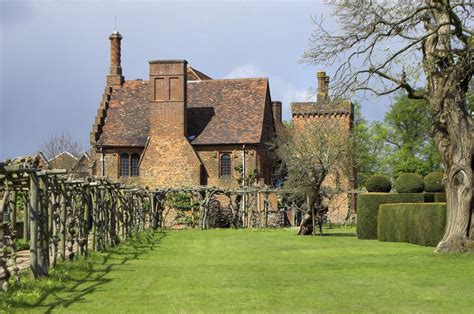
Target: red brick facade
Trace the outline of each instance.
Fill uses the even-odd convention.
[[[125,80],[122,74],[121,59],[121,36],[117,31],[110,36],[111,51],[110,67],[103,96],[90,134],[92,175],[104,176],[124,182],[154,188],[208,185],[226,188],[238,188],[244,167],[246,176],[255,175],[256,184],[272,184],[274,159],[268,145],[282,128],[282,103],[271,99],[268,78],[232,79],[213,79],[188,65],[185,60],[157,60],[149,62],[149,80]],[[304,128],[304,124],[324,114],[341,121],[341,130],[350,132],[352,123],[352,105],[348,102],[331,103],[327,97],[327,77],[319,72],[319,84],[318,101],[314,103],[292,103],[292,116],[295,129]],[[347,213],[350,203],[346,195],[341,195],[333,207],[333,221],[340,221]],[[276,209],[276,196],[271,195],[272,205]],[[350,187],[351,181],[347,177],[344,182]]]
[[[91,133],[91,158],[94,162],[93,175],[102,175],[128,183],[146,186],[151,188],[206,185],[222,187],[238,187],[244,155],[246,175],[255,173],[257,183],[272,184],[273,160],[265,144],[273,139],[277,125],[281,125],[281,102],[277,107],[271,100],[267,78],[257,79],[216,80],[187,65],[186,60],[158,60],[149,62],[149,79],[128,81],[123,78],[120,60],[120,47],[122,36],[115,31],[109,38],[111,43],[110,68],[105,91]],[[223,161],[228,169],[222,174]]]

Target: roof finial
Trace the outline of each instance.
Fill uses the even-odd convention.
[[[114,32],[117,32],[117,18],[118,17],[114,16]]]

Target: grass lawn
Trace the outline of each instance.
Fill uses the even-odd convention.
[[[144,234],[138,239],[103,254],[96,254],[88,259],[63,264],[52,272],[51,278],[34,282],[27,280],[7,294],[0,294],[0,305],[7,311],[92,313],[157,312],[388,312],[474,312],[474,255],[435,255],[432,248],[400,243],[389,243],[372,240],[359,240],[351,234],[355,229],[333,229],[330,235],[322,237],[297,237],[294,230],[285,229],[265,230],[179,230]]]

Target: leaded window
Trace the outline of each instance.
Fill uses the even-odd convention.
[[[139,167],[140,155],[136,153],[131,155],[131,176],[139,176]]]
[[[223,177],[230,177],[231,175],[231,158],[230,154],[226,153],[220,155],[220,176]]]
[[[122,153],[120,156],[120,176],[129,176],[130,172],[129,171],[129,155],[126,153]]]

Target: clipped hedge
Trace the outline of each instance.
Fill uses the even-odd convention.
[[[381,241],[398,242],[406,242],[426,246],[436,246],[443,236],[446,222],[446,203],[426,203],[422,204],[416,203],[406,204],[385,204],[380,206],[378,216],[377,239]]]
[[[422,176],[418,174],[412,173],[403,173],[398,177],[394,183],[395,190],[399,193],[421,193],[424,191],[425,185]]]
[[[392,185],[390,181],[386,176],[382,175],[372,175],[366,182],[366,187],[367,191],[372,192],[390,192]]]
[[[445,203],[446,201],[446,194],[444,193],[424,193],[425,203]]]
[[[424,203],[424,195],[419,193],[365,193],[358,195],[357,204],[357,233],[359,239],[377,239],[377,217],[380,204],[399,203]]]
[[[444,190],[444,186],[442,185],[443,173],[441,172],[431,172],[424,177],[425,189],[426,192],[443,192]]]

